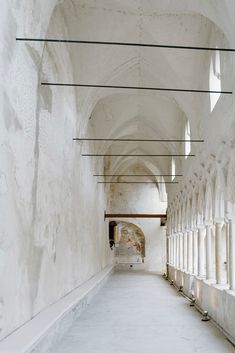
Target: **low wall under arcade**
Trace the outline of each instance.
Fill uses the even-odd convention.
[[[174,281],[175,286],[179,288],[181,285],[183,288],[183,293],[190,298],[193,296],[196,300],[196,307],[203,311],[208,311],[210,317],[216,325],[226,336],[235,345],[235,322],[234,318],[235,308],[235,291],[229,290],[227,285],[216,285],[214,281],[208,281],[204,278],[199,277],[188,273],[188,272],[180,270],[168,264],[168,276],[170,281]]]

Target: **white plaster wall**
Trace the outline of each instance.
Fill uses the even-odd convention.
[[[166,202],[161,202],[159,199],[159,191],[155,184],[137,184],[137,186],[133,184],[113,184],[110,190],[110,211],[114,213],[159,213],[164,214],[166,211]],[[146,252],[145,263],[141,267],[151,271],[155,271],[161,273],[165,271],[166,257],[166,248],[165,244],[166,238],[165,227],[160,227],[160,219],[149,219],[141,218],[135,219],[129,218],[131,219],[123,219],[123,221],[127,221],[133,223],[141,228],[145,236],[146,246]],[[144,174],[143,168],[128,168],[128,174],[136,173],[137,174]],[[141,180],[133,177],[131,180]],[[152,181],[145,178],[144,181]],[[123,180],[125,178],[121,178],[118,180]]]
[[[103,189],[97,186],[92,176],[96,165],[90,160],[80,158],[80,147],[71,141],[84,118],[79,112],[76,100],[76,93],[72,90],[43,90],[40,86],[40,81],[47,75],[46,68],[55,74],[66,69],[67,78],[71,78],[73,74],[70,59],[65,50],[57,57],[42,44],[30,44],[16,43],[15,36],[45,37],[55,1],[33,1],[4,1],[1,5],[1,82],[0,159],[0,332],[1,339],[23,324],[49,305],[71,291],[103,268],[112,261],[108,240],[107,228],[103,219],[103,213],[106,206],[106,199]],[[65,35],[66,27],[62,22],[57,34]]]

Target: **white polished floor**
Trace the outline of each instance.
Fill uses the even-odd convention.
[[[141,272],[131,271],[127,272],[115,272],[91,304],[61,341],[59,345],[53,348],[52,353],[189,353],[193,352],[204,353],[228,353],[235,352],[234,348],[218,330],[209,322],[201,322],[201,316],[195,309],[190,307],[188,301],[183,297],[161,277],[153,274]]]

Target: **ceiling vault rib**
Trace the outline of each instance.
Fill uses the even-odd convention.
[[[212,51],[235,52],[235,48],[226,48],[208,47],[197,46],[175,45],[156,44],[146,43],[141,43],[123,42],[101,41],[76,40],[56,39],[50,38],[46,39],[36,38],[23,38],[19,37],[15,39],[17,40],[15,41],[27,42],[43,42],[58,43],[77,44],[100,45],[123,46],[142,47],[153,48],[174,49],[187,50]]]
[[[116,89],[138,90],[156,91],[160,91],[181,92],[185,92],[213,94],[233,94],[233,92],[231,91],[211,90],[203,90],[191,89],[173,88],[153,87],[133,86],[128,86],[108,85],[88,84],[65,83],[46,82],[42,82],[41,85],[44,86],[53,86],[72,87],[76,87],[95,88]]]

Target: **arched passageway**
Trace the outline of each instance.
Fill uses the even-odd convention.
[[[143,263],[146,255],[145,246],[145,236],[143,232],[139,227],[132,223],[126,222],[118,222],[117,225],[116,234],[115,251],[116,263],[121,264],[130,264]]]

